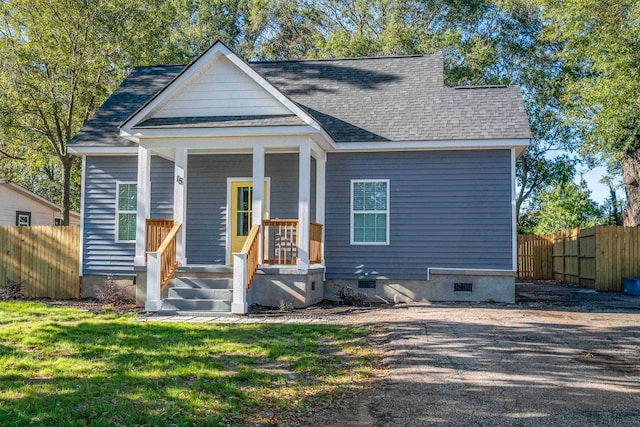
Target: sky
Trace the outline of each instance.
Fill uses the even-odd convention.
[[[578,172],[576,178],[576,183],[579,183],[581,179],[580,172],[583,172],[582,177],[586,180],[588,187],[591,191],[591,198],[599,204],[602,204],[609,195],[609,190],[607,186],[599,182],[606,173],[606,168],[602,167],[597,167],[590,170],[587,168],[578,168]]]

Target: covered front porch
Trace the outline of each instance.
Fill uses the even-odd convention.
[[[170,147],[170,141],[141,141],[138,152],[136,251],[135,263],[138,270],[146,270],[146,293],[145,308],[150,311],[162,310],[165,288],[172,285],[176,273],[224,267],[232,273],[232,301],[230,311],[235,314],[246,314],[249,305],[259,299],[256,293],[271,292],[265,277],[284,275],[288,278],[323,271],[323,238],[326,154],[309,138],[281,138],[277,141],[256,137],[243,139],[244,147],[237,147],[240,141],[234,140],[234,150],[221,147],[220,141],[210,142],[208,149],[199,144]],[[173,192],[170,209],[165,209],[162,219],[152,215],[152,206],[158,205],[157,194],[167,193],[167,170],[172,167]],[[161,174],[151,167],[152,160],[162,159],[165,177],[162,185],[158,180]]]

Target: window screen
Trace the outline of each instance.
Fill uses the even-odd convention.
[[[137,184],[133,183],[118,183],[117,190],[117,241],[135,241],[136,237],[136,221],[137,199]]]
[[[353,244],[389,244],[389,180],[363,180],[361,181],[352,181],[352,204],[351,235]]]

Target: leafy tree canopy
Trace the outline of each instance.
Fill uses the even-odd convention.
[[[638,125],[626,99],[614,97],[621,91],[633,93],[637,69],[611,81],[606,79],[638,62],[625,42],[638,43],[632,26],[637,9],[630,0],[624,0],[620,44],[611,39],[617,30],[609,24],[617,12],[600,6],[596,20],[588,21],[588,10],[596,0],[575,0],[585,6],[573,8],[555,0],[531,0],[322,0],[6,0],[0,3],[0,92],[0,151],[28,161],[8,160],[0,154],[0,173],[55,201],[77,210],[79,198],[79,165],[67,151],[66,144],[134,66],[164,63],[187,63],[219,37],[246,59],[279,59],[374,56],[444,52],[448,85],[485,84],[521,84],[533,133],[533,141],[518,168],[518,207],[535,206],[541,191],[572,180],[574,158],[564,157],[550,159],[549,151],[579,147],[586,129],[610,129],[610,137],[593,139],[595,147],[614,140],[628,148],[630,139],[621,135],[620,128]],[[590,34],[601,26],[611,29],[609,38],[590,47]],[[593,24],[569,29],[573,39],[562,37],[570,20],[561,18],[565,12],[574,19]],[[611,43],[607,61],[588,59],[592,48],[594,58]],[[607,89],[591,96],[587,87],[600,84]],[[582,151],[609,155],[617,150]],[[566,110],[576,101],[585,112],[578,108]],[[600,115],[611,102],[608,115]],[[615,105],[626,113],[615,113]]]
[[[543,191],[539,197],[540,204],[538,211],[530,212],[528,216],[533,217],[533,233],[538,234],[549,234],[578,227],[583,228],[596,225],[600,220],[602,213],[596,202],[590,199],[590,193],[584,181],[578,185],[572,182],[560,184],[552,189]]]
[[[640,2],[633,0],[604,1],[600,0],[541,0],[546,23],[543,36],[548,40],[558,43],[561,47],[555,55],[564,67],[563,77],[565,90],[561,99],[561,111],[569,123],[581,131],[580,152],[588,159],[608,163],[612,168],[621,167],[628,202],[625,225],[640,226]]]

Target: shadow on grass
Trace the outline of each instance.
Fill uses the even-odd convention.
[[[0,375],[0,425],[26,425],[34,422],[49,425],[83,425],[87,421],[98,425],[135,424],[158,425],[204,425],[262,423],[278,422],[285,412],[303,412],[312,403],[329,402],[337,389],[345,389],[365,380],[372,359],[354,350],[363,344],[362,331],[334,326],[314,325],[207,325],[96,321],[85,321],[75,324],[44,322],[32,330],[27,339],[43,344],[12,347],[0,343],[0,366],[4,366],[4,375]]]

